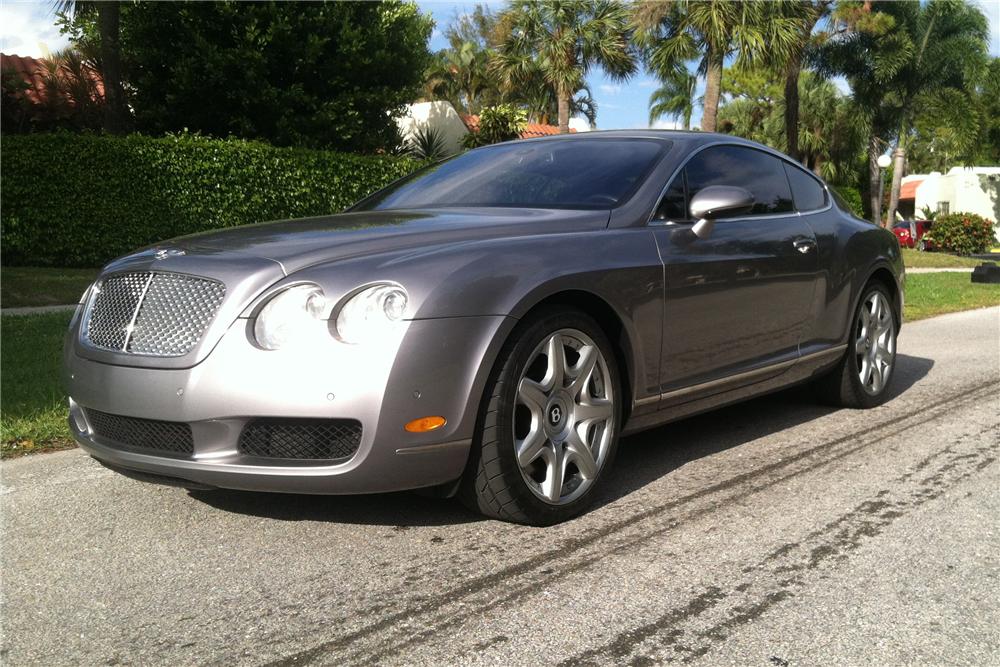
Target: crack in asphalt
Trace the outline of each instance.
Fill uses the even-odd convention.
[[[997,443],[981,446],[968,453],[955,452],[960,441],[927,458],[947,458],[929,477],[914,482],[915,473],[928,466],[927,459],[890,483],[898,488],[884,489],[835,520],[810,533],[802,540],[784,545],[764,558],[755,566],[742,569],[744,574],[754,572],[758,577],[746,579],[727,592],[716,586],[710,586],[686,603],[679,605],[639,628],[623,631],[601,647],[582,652],[559,663],[560,667],[577,667],[607,663],[621,664],[640,665],[662,664],[674,658],[687,664],[707,654],[716,644],[729,638],[733,630],[754,620],[782,601],[791,598],[808,583],[806,574],[846,555],[881,533],[895,521],[939,497],[958,484],[998,461]],[[732,607],[723,618],[707,628],[696,631],[682,627],[726,599],[740,596],[750,600]],[[997,430],[999,425],[991,426],[966,436],[962,440],[974,440],[984,433]],[[758,586],[756,582],[762,579],[767,582],[778,580],[777,586]],[[632,655],[643,641],[648,645],[647,651]],[[707,595],[713,604],[702,603]],[[688,636],[692,641],[681,643]]]
[[[338,664],[375,663],[432,640],[437,633],[466,621],[473,612],[480,614],[505,604],[538,594],[544,587],[579,571],[593,566],[602,559],[625,551],[676,528],[682,523],[710,513],[722,504],[752,495],[797,476],[831,464],[877,442],[915,428],[965,404],[973,402],[996,391],[997,382],[992,380],[962,390],[924,406],[919,416],[900,425],[894,416],[865,429],[813,446],[760,468],[740,474],[687,495],[652,507],[578,536],[567,539],[556,547],[490,574],[480,576],[388,615],[341,636],[266,663],[270,667],[282,667],[332,661],[335,653]],[[393,630],[392,637],[398,637],[399,627],[408,626],[416,618],[424,619],[425,629],[405,637],[386,640],[373,651],[353,644],[384,631]],[[680,517],[666,514],[705,498],[721,494],[725,496],[705,507],[692,509]],[[488,595],[485,601],[472,605],[461,601],[488,592],[502,585],[510,591],[504,596]],[[638,534],[621,534],[623,530],[650,519],[659,524]],[[538,571],[542,566],[570,558],[574,559],[566,566]],[[788,596],[778,593],[773,601],[763,601],[767,608]],[[802,461],[808,464],[780,475]],[[878,440],[858,440],[878,433]],[[459,606],[453,613],[444,609],[450,605]],[[828,558],[820,551],[817,563]],[[517,579],[524,583],[509,590]],[[353,615],[369,615],[371,611],[360,611]],[[788,554],[798,546],[788,545]],[[596,552],[581,556],[589,548]],[[740,613],[756,613],[752,609]],[[603,544],[610,538],[612,545]]]

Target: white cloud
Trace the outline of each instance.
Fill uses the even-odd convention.
[[[623,88],[619,85],[606,84],[602,84],[597,88],[603,93],[610,95],[616,95],[620,93]]]
[[[4,54],[37,57],[45,57],[48,53],[60,50],[68,46],[68,40],[60,34],[54,23],[55,19],[49,4],[43,3],[15,2],[4,2],[0,9],[0,47]]]
[[[676,130],[683,129],[683,122],[681,121],[670,120],[665,118],[661,118],[650,125],[650,129],[671,130]]]
[[[651,79],[643,79],[638,82],[638,86],[641,88],[652,89],[658,87],[658,81]]]
[[[831,79],[832,82],[840,92],[841,94],[846,95],[851,95],[852,91],[847,79],[841,76],[836,76]]]
[[[994,56],[1000,56],[1000,2],[993,1],[981,2],[980,5],[988,19],[990,26],[990,40],[989,51]]]

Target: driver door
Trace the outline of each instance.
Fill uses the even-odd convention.
[[[817,279],[816,237],[794,210],[790,188],[780,158],[746,146],[720,145],[706,148],[694,155],[672,181],[651,225],[665,269],[665,297],[661,375],[661,389],[670,405],[760,381],[781,373],[798,357],[798,347],[807,322]],[[691,232],[692,220],[688,211],[689,200],[700,190],[712,185],[738,186],[750,191],[756,201],[750,213],[728,219],[718,219],[709,238],[698,238]]]

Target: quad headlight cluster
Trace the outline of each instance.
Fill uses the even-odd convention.
[[[392,283],[380,283],[360,288],[335,307],[332,314],[336,318],[332,333],[326,316],[329,301],[320,287],[313,284],[297,285],[286,289],[273,296],[259,312],[254,323],[254,338],[263,349],[274,350],[293,347],[333,333],[343,343],[354,344],[376,342],[391,336],[405,316],[408,302],[407,292],[402,286]]]

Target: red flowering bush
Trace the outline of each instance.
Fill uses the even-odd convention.
[[[994,232],[995,222],[972,213],[955,213],[946,215],[939,215],[934,219],[932,228],[925,238],[930,238],[938,248],[963,255],[970,255],[984,252],[997,241]]]

